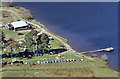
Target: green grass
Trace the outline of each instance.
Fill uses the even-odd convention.
[[[24,36],[18,35],[18,31],[9,30],[4,28],[2,28],[3,31],[5,35],[5,39],[8,40],[10,38],[16,39],[20,39],[24,38]],[[30,32],[21,32],[25,35],[29,33]]]
[[[29,33],[30,32],[21,32],[25,35]]]
[[[80,56],[79,58],[76,54],[68,52],[68,53],[63,54],[62,56],[66,59],[76,59],[77,60],[82,58]],[[84,57],[84,60],[86,60],[88,59]]]
[[[73,62],[71,63],[65,63],[49,64],[33,65],[30,67],[29,65],[21,66],[12,66],[14,67],[7,66],[2,69],[3,73],[2,72],[3,77],[24,77],[22,76],[27,77],[70,77],[68,76],[73,77],[94,77],[92,76],[97,77],[118,77],[118,73],[115,71],[108,69],[110,68],[106,69],[99,68],[99,66],[95,66],[93,67],[90,63],[86,62]],[[94,64],[94,65],[98,63],[97,61]],[[99,63],[103,63],[103,61],[99,62]]]
[[[17,34],[19,33],[16,31],[14,31],[3,28],[4,29],[2,29],[5,35],[5,39],[8,40],[10,38],[14,38],[19,36]]]
[[[64,38],[55,34],[49,30],[45,27],[43,27],[46,31],[57,37],[63,41],[67,43],[67,39]]]
[[[52,49],[63,48],[63,47],[58,46],[62,43],[60,41],[54,38],[54,40],[50,40],[51,48]],[[65,50],[65,47],[64,48]]]
[[[90,70],[93,70],[94,74],[95,72],[96,77],[107,77],[105,76],[110,77],[118,77],[118,73],[116,71],[112,70],[108,67],[105,66],[106,68],[103,68],[95,67]],[[103,67],[104,67],[104,66],[103,66]]]
[[[67,63],[51,64],[35,65],[31,67],[28,65],[22,67],[18,66],[14,67],[4,67],[3,70],[3,76],[8,77],[14,76],[14,77],[18,75],[19,77],[21,75],[22,77],[24,73],[25,74],[30,76],[45,77],[43,76],[50,77],[48,76],[52,77],[57,76],[55,77],[63,76],[63,77],[71,75],[69,76],[84,76],[82,77],[87,76],[89,77],[89,74],[92,74],[91,70],[89,68],[92,66],[88,64],[90,63],[82,62],[76,62],[74,63]],[[35,72],[39,72],[38,76],[37,74],[36,76]],[[84,69],[88,71],[89,72],[84,71]],[[9,74],[10,75],[5,75],[5,74]],[[17,70],[18,72],[14,71]],[[12,72],[13,72],[13,74],[11,74]],[[17,73],[20,73],[19,75]],[[5,71],[7,70],[8,72]],[[10,71],[11,73],[9,73]],[[16,72],[15,74],[14,72],[15,72]]]
[[[30,65],[18,66],[7,66],[3,67],[3,74],[2,72],[3,76],[4,77],[17,77],[15,76],[22,77],[70,77],[68,76],[73,77],[118,77],[118,72],[115,71],[109,68],[108,65],[105,64],[108,63],[100,60],[93,62],[79,62],[63,63],[56,63],[52,64],[52,63],[47,64],[33,65],[30,67]],[[57,60],[70,59],[74,59],[72,58],[79,60],[77,59],[81,59],[81,57],[78,57],[77,54],[71,53],[68,52],[68,53],[61,54],[61,55],[63,59],[60,58],[58,59],[55,58],[58,57],[58,54],[51,55],[47,55],[47,54],[42,56],[34,57],[32,58],[34,59],[30,59],[24,58],[20,60],[23,60],[25,62],[32,62],[37,63],[38,59],[40,61],[53,60]],[[85,60],[89,60],[88,59],[84,57],[83,59]]]
[[[5,71],[7,72],[2,72],[2,76],[5,77],[12,77],[16,76],[12,74],[16,74],[18,78],[19,77],[23,76],[24,71],[11,71],[13,72],[9,71]]]

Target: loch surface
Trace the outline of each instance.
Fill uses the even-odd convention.
[[[105,2],[97,3],[93,2],[89,3],[85,2],[87,3],[79,2],[81,3],[57,3],[53,2],[49,3],[39,2],[24,2],[20,3],[13,3],[14,6],[21,6],[26,8],[30,10],[31,14],[33,15],[35,19],[43,24],[45,24],[48,29],[54,33],[68,39],[68,43],[77,51],[90,51],[98,49],[105,48],[111,46],[116,50],[112,52],[100,52],[96,53],[98,56],[99,57],[104,54],[107,54],[108,56],[108,62],[111,68],[115,70],[118,70],[118,3],[107,3],[109,2],[103,3]],[[90,55],[89,53],[88,55]]]

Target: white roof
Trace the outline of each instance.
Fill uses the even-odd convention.
[[[27,26],[29,25],[24,21],[16,21],[18,22],[13,22],[11,23],[14,28],[22,27]]]

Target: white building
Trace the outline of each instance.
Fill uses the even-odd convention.
[[[19,21],[15,22],[12,22],[11,24],[15,31],[19,30],[20,29],[29,29],[30,27],[30,25],[25,21]]]

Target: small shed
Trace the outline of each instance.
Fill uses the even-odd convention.
[[[55,64],[56,63],[59,61],[55,60]]]
[[[59,63],[62,61],[58,60]]]
[[[44,64],[47,62],[43,61],[43,65]]]
[[[48,62],[51,63],[51,61]]]
[[[38,64],[40,64],[40,61],[37,61]]]
[[[75,61],[75,59],[72,59],[72,61]]]
[[[54,60],[52,60],[52,63],[54,63]]]
[[[63,60],[60,61],[63,62]]]
[[[46,61],[46,63],[49,63],[49,61]]]
[[[81,61],[84,61],[84,59],[81,59]]]
[[[68,60],[64,59],[64,63],[65,62]]]

